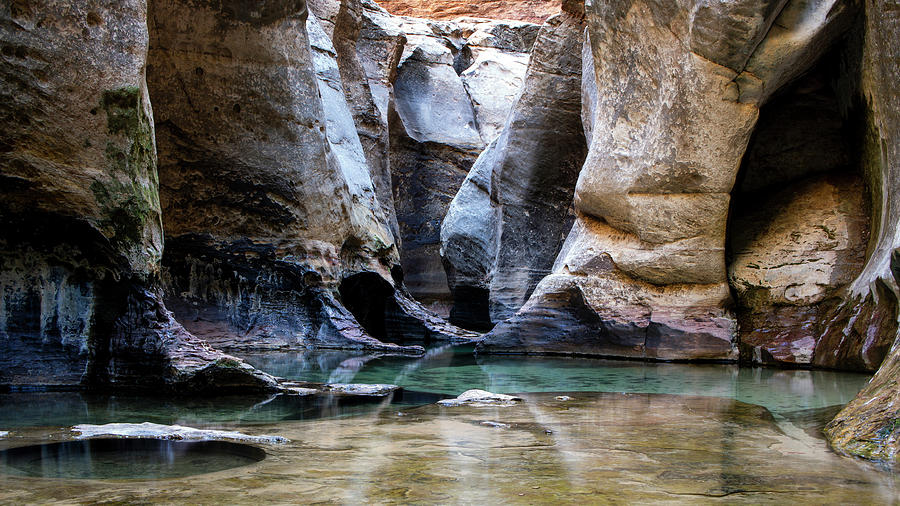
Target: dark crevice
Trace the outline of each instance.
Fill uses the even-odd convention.
[[[338,288],[343,304],[356,318],[369,335],[383,341],[388,337],[386,322],[387,313],[390,303],[392,310],[394,288],[378,274],[365,272],[345,277]]]

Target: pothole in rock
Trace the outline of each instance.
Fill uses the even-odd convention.
[[[222,441],[177,441],[157,439],[109,439],[103,438],[26,446],[0,451],[0,470],[5,474],[33,477],[73,479],[160,479],[182,477],[215,472],[260,462],[266,457],[265,451],[254,446]]]

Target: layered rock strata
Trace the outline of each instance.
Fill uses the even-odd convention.
[[[144,75],[147,51],[146,3],[142,1],[111,2],[91,1],[78,3],[48,0],[36,3],[12,2],[0,6],[0,120],[4,126],[0,135],[0,219],[4,224],[0,238],[0,384],[195,390],[262,390],[274,388],[274,379],[220,352],[186,332],[161,302],[160,259],[163,247],[153,122]]]
[[[389,223],[372,179],[380,171],[371,169],[355,124],[360,114],[349,107],[343,85],[339,53],[317,19],[309,17],[304,2],[260,7],[251,11],[160,1],[151,5],[150,86],[158,129],[163,216],[169,246],[163,260],[168,275],[168,303],[189,330],[223,347],[350,347],[412,352],[422,350],[383,343],[386,309],[401,314],[407,331],[418,321],[417,331],[398,336],[410,341],[460,337],[442,334],[451,327],[434,325],[421,308],[407,302],[397,250]],[[377,299],[363,304],[348,303],[344,283],[361,274]],[[345,33],[340,12],[333,25],[334,33]],[[378,146],[377,130],[368,147]]]
[[[840,87],[839,55],[848,51],[849,41],[790,89],[764,107],[732,195],[729,241],[729,282],[734,290],[742,359],[759,363],[810,364],[819,338],[829,339],[825,324],[832,318],[828,314],[842,300],[850,283],[859,275],[865,260],[870,215],[865,181],[862,177],[851,132],[858,129],[850,96],[848,87]],[[842,360],[836,367],[871,369],[879,364],[891,342],[871,343],[865,354],[873,364],[860,367],[856,360]]]
[[[522,87],[500,134],[481,154],[454,198],[441,226],[441,253],[454,299],[451,321],[476,328],[490,328],[493,323],[509,317],[524,303],[540,279],[549,273],[552,261],[572,223],[572,193],[586,150],[581,121],[581,67],[580,52],[584,27],[579,13],[565,12],[549,19],[538,34]]]
[[[382,0],[378,2],[394,15],[411,16],[443,20],[452,20],[466,16],[474,16],[487,18],[524,21],[534,23],[541,23],[551,16],[559,12],[561,2],[544,0],[487,0],[476,3],[459,2],[454,0],[440,0],[425,2],[418,0]]]
[[[847,28],[855,15],[851,6],[837,1],[785,2],[752,0],[726,3],[705,3],[695,10],[686,2],[643,1],[589,4],[586,10],[594,70],[596,89],[592,112],[590,148],[575,191],[576,221],[556,261],[552,274],[543,279],[522,309],[508,321],[497,326],[479,346],[480,351],[509,352],[587,353],[637,358],[734,360],[737,356],[736,330],[725,266],[725,235],[730,193],[762,103],[785,84],[809,68]],[[553,318],[563,322],[559,331],[546,332]]]
[[[847,356],[837,344],[848,342],[855,350],[864,349],[869,341],[878,340],[882,334],[895,339],[887,356],[872,379],[853,401],[847,405],[824,430],[832,445],[841,451],[876,459],[897,461],[900,456],[900,348],[896,339],[898,280],[900,276],[900,206],[895,197],[900,189],[900,96],[896,91],[896,83],[900,77],[900,20],[897,16],[897,2],[866,1],[862,48],[860,89],[865,100],[865,131],[863,157],[867,176],[876,196],[873,200],[875,224],[872,228],[871,253],[861,274],[850,286],[850,294],[838,309],[829,325],[835,329],[832,339],[820,341],[814,357],[814,364],[829,365],[841,361]]]

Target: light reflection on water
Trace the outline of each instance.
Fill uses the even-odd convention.
[[[229,428],[234,425],[356,416],[384,408],[387,402],[408,406],[432,403],[441,398],[452,397],[468,389],[479,388],[499,393],[548,392],[604,392],[659,393],[724,397],[764,406],[777,416],[794,411],[823,408],[848,403],[868,380],[868,375],[829,371],[785,370],[766,368],[744,368],[720,364],[701,365],[650,363],[560,357],[474,356],[470,347],[441,347],[429,350],[424,357],[397,356],[340,351],[317,351],[244,355],[250,363],[272,374],[288,379],[318,382],[391,383],[402,386],[406,390],[390,399],[371,399],[303,398],[295,396],[221,396],[205,398],[144,397],[123,395],[99,395],[70,392],[37,392],[0,394],[0,407],[12,407],[16,409],[0,409],[0,431],[24,427],[68,426],[81,423],[141,422]]]
[[[869,379],[870,375],[835,371],[789,370],[770,368],[741,368],[735,365],[654,363],[559,357],[495,356],[473,356],[470,347],[443,347],[430,350],[423,358],[370,355],[354,355],[344,352],[271,353],[243,356],[254,366],[284,378],[318,382],[393,383],[410,390],[455,396],[467,389],[479,388],[498,393],[593,391],[598,392],[658,393],[725,397],[764,406],[775,414],[845,404],[853,398]]]

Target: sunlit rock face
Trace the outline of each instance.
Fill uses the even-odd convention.
[[[522,351],[588,353],[655,359],[737,359],[736,326],[726,274],[725,234],[732,187],[759,114],[759,107],[777,90],[811,66],[848,27],[855,12],[847,5],[836,1],[783,2],[749,1],[710,3],[642,1],[588,4],[586,14],[593,64],[595,86],[584,86],[590,106],[590,148],[575,191],[576,221],[556,261],[552,274],[543,279],[527,303],[512,319],[497,326],[480,346],[483,351]],[[565,322],[561,332],[545,332],[554,317]]]
[[[875,222],[872,228],[871,252],[861,275],[851,284],[849,296],[840,304],[829,326],[834,332],[817,347],[814,363],[824,365],[838,363],[856,354],[843,352],[848,346],[852,352],[865,349],[866,343],[883,338],[895,339],[897,329],[897,284],[900,277],[899,236],[900,206],[896,198],[900,191],[900,97],[895,88],[900,75],[900,21],[896,15],[897,6],[895,2],[866,1],[865,6],[864,36],[861,45],[862,49],[860,90],[865,100],[865,134],[863,148],[863,159],[867,177],[875,189],[873,201]],[[898,461],[900,454],[900,347],[895,340],[888,355],[871,381],[860,393],[825,429],[833,446],[840,450],[870,458]]]
[[[481,153],[453,200],[441,226],[441,253],[454,301],[450,320],[464,326],[489,329],[493,324],[509,317],[523,304],[539,281],[550,272],[552,261],[572,223],[572,196],[576,179],[586,152],[581,120],[581,51],[584,28],[581,13],[574,9],[548,19],[538,34],[521,89],[499,135]]]
[[[0,8],[0,44],[4,48],[0,68],[0,116],[4,125],[0,139],[0,193],[0,219],[3,223],[0,243],[0,384],[77,385],[187,389],[264,389],[272,386],[272,379],[198,341],[177,323],[161,302],[159,275],[162,237],[153,122],[144,76],[148,39],[145,1],[87,2],[9,2]]]
[[[485,18],[523,21],[540,24],[553,15],[558,14],[561,2],[557,0],[486,0],[478,2],[462,2],[458,0],[436,0],[432,1],[414,0],[381,0],[377,2],[394,15],[411,16],[442,20],[453,20],[466,16]]]

